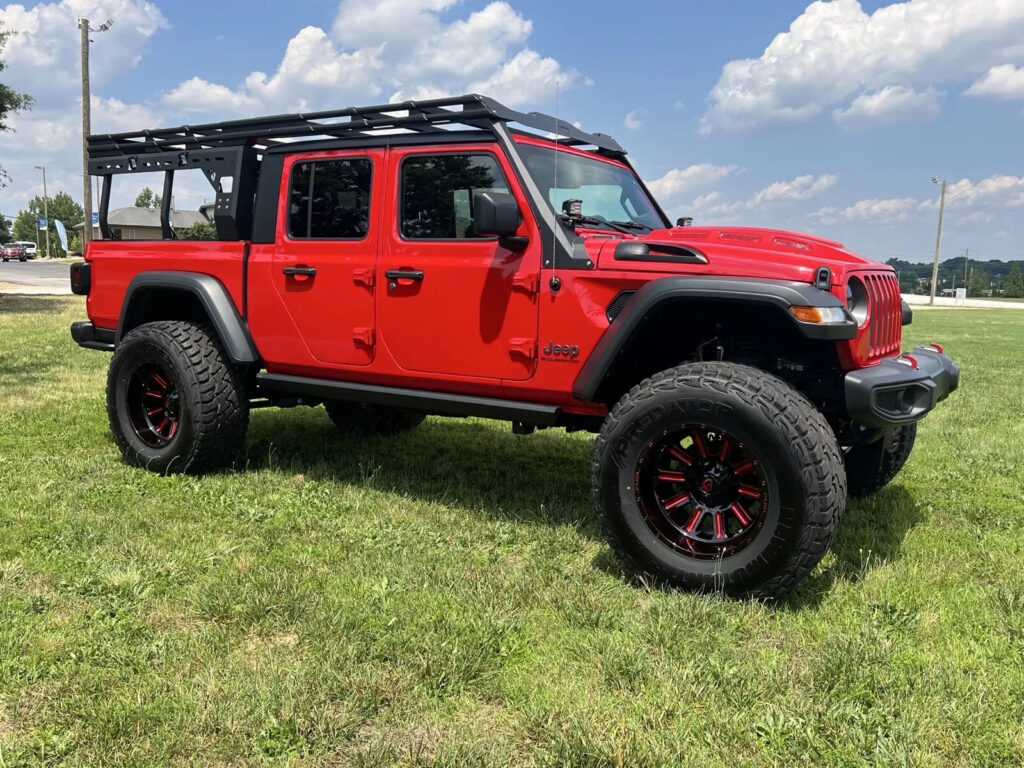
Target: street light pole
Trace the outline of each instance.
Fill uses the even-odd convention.
[[[941,182],[941,190],[939,216],[931,285],[929,304],[934,305],[938,275],[942,231],[947,182],[943,179]],[[932,183],[939,183],[938,177],[933,176],[931,179]]]
[[[91,132],[91,113],[89,71],[89,58],[90,32],[97,31],[101,32],[109,29],[113,22],[108,19],[97,29],[90,28],[89,20],[83,17],[78,19],[78,25],[80,32],[81,58],[82,125],[83,207],[84,216],[82,234],[83,254],[86,245],[92,238],[92,199],[90,177],[88,165],[88,148],[87,139]]]
[[[49,231],[50,223],[48,213],[48,201],[45,166],[33,166],[37,169],[42,170],[43,184],[44,219],[47,225],[45,229],[46,235],[45,239],[46,245],[46,258],[50,259],[50,244]]]

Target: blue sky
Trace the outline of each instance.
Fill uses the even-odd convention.
[[[0,212],[12,214],[42,188],[36,165],[47,165],[49,188],[78,192],[77,16],[116,20],[111,31],[95,35],[92,73],[94,130],[120,130],[480,90],[521,108],[554,111],[557,83],[560,116],[617,137],[671,214],[693,216],[697,222],[775,226],[831,236],[874,258],[930,259],[934,244],[938,190],[928,179],[934,174],[951,182],[942,256],[952,258],[968,247],[977,259],[1024,257],[1024,0],[910,0],[906,2],[747,0],[554,3],[537,0],[350,0],[269,4],[228,1],[64,0],[60,2],[0,6],[0,21],[20,33],[8,44],[6,82],[37,97],[37,108],[13,121],[19,131],[0,137],[0,159],[14,179],[0,194]],[[199,179],[178,189],[178,206],[193,206],[210,194]],[[117,185],[115,203],[131,199],[137,189]]]

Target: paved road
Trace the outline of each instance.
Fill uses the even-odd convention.
[[[13,261],[6,263],[0,262],[0,283],[12,284],[18,287],[7,292],[51,294],[70,294],[69,273],[69,265],[64,263],[51,263],[37,259],[32,261],[22,262]]]

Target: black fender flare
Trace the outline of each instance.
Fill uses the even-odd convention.
[[[858,322],[848,313],[844,324],[822,325],[798,321],[788,310],[794,306],[844,307],[843,302],[832,294],[806,283],[759,278],[743,278],[708,276],[680,276],[655,279],[643,285],[632,297],[601,337],[574,381],[573,397],[584,402],[593,402],[616,358],[628,345],[652,311],[666,303],[696,299],[709,299],[721,302],[765,305],[779,308],[806,338],[820,340],[842,340],[855,338]]]
[[[243,320],[239,314],[225,286],[216,277],[200,273],[180,271],[148,271],[136,275],[130,282],[123,301],[115,341],[119,343],[126,330],[134,326],[133,315],[137,310],[135,301],[149,289],[171,290],[189,293],[198,299],[220,339],[228,356],[234,363],[241,364],[253,363],[259,361],[259,355]]]

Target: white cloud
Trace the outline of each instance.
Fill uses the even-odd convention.
[[[289,41],[275,73],[252,72],[235,88],[197,76],[185,81],[163,96],[164,105],[189,112],[228,115],[266,111],[310,110],[360,101],[384,101],[390,93],[394,99],[429,98],[468,91],[483,92],[515,105],[537,100],[551,100],[557,88],[569,88],[581,80],[578,72],[525,46],[533,25],[503,0],[494,1],[467,16],[446,22],[439,15],[457,4],[456,0],[342,0],[330,35],[318,26],[305,26]]]
[[[1024,205],[1024,176],[995,175],[977,182],[965,178],[947,185],[946,203],[947,207],[966,207],[984,204],[1006,205],[1011,206]],[[923,209],[936,209],[939,203],[937,198],[923,201],[919,206]]]
[[[819,220],[824,223],[831,223],[841,220],[860,222],[874,222],[886,224],[891,224],[906,221],[919,202],[913,198],[902,198],[876,199],[872,198],[859,201],[845,208],[833,207],[827,207],[810,214],[810,218]]]
[[[992,222],[995,218],[994,214],[984,211],[976,211],[959,218],[956,223],[959,225],[963,225],[986,224]]]
[[[627,113],[624,119],[624,127],[630,130],[637,130],[641,128],[643,124],[642,115],[645,113],[641,110],[634,110]]]
[[[1024,3],[1019,0],[912,0],[892,3],[868,15],[857,0],[811,3],[784,33],[777,35],[760,57],[727,62],[710,95],[712,104],[702,121],[702,131],[743,131],[807,121],[856,97],[899,83],[913,87],[961,81],[964,77],[1007,62],[1024,34]]]
[[[965,91],[965,95],[984,97],[991,97],[1008,100],[1017,99],[1024,99],[1024,67],[1018,68],[1011,64],[1004,64],[990,68],[985,76],[977,80]]]
[[[683,169],[672,169],[660,178],[646,182],[647,186],[657,199],[664,200],[690,193],[694,189],[710,184],[741,171],[740,167],[735,165],[721,166],[708,163],[704,163],[689,166]]]
[[[166,19],[156,6],[144,0],[63,0],[57,3],[43,3],[29,9],[17,3],[0,8],[0,24],[17,33],[10,38],[4,53],[7,66],[4,75],[5,83],[17,83],[17,90],[31,93],[42,110],[62,108],[69,100],[80,99],[80,36],[76,20],[81,16],[88,16],[95,27],[108,18],[116,20],[110,30],[94,33],[90,54],[90,76],[93,89],[99,90],[116,75],[134,67],[141,58],[146,42],[159,30],[168,26]]]
[[[697,198],[686,208],[693,213],[702,217],[714,217],[724,222],[741,213],[748,213],[767,209],[816,197],[834,186],[837,181],[837,176],[830,174],[817,175],[806,174],[787,181],[776,181],[752,194],[748,199],[728,202],[717,190]]]
[[[837,109],[833,111],[833,119],[838,123],[847,127],[857,128],[875,124],[891,124],[904,121],[934,119],[941,111],[942,94],[930,87],[918,92],[911,87],[900,85],[891,85],[874,92],[862,94],[855,99],[847,109]]]

